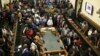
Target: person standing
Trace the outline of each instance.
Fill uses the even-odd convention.
[[[31,52],[29,51],[28,46],[29,45],[25,44],[23,46],[22,55],[20,56],[32,56]]]
[[[3,40],[0,35],[0,56],[4,56],[4,52],[2,48],[4,40],[3,42]]]
[[[52,27],[53,26],[53,22],[52,17],[50,17],[47,22],[47,26]]]

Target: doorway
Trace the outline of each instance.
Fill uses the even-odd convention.
[[[76,17],[78,16],[78,15],[81,11],[83,0],[76,0],[75,5]]]

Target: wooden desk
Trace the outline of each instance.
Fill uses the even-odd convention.
[[[56,31],[55,30],[55,28],[51,28],[48,30],[49,29],[45,29],[45,31],[43,32],[45,32],[43,36],[43,48],[44,46],[43,56],[49,56],[54,55],[59,56],[63,55],[61,56],[68,56],[68,55],[64,47],[64,45],[63,45],[61,40],[56,36],[52,33],[52,30]],[[43,27],[42,30],[44,29]]]
[[[41,28],[40,31],[42,36],[42,38],[44,34],[48,31],[52,31],[53,34],[56,35],[56,29],[53,27],[43,27],[45,28]]]

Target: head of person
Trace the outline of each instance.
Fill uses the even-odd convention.
[[[23,44],[23,48],[27,48],[29,46],[27,44]]]

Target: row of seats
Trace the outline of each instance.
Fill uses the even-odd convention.
[[[82,37],[93,50],[98,56],[100,52],[96,49],[98,48],[99,44],[99,38],[97,41],[97,39],[99,36],[99,31],[96,31],[95,29],[96,35],[94,32],[93,36],[94,35],[96,36],[94,37],[91,35],[92,38],[89,38],[89,35],[93,32],[90,31],[89,33],[88,29],[91,28],[89,24],[88,26],[88,23],[86,21],[81,24],[80,23],[80,27],[78,23],[77,25],[78,21],[73,19],[72,19],[68,17],[67,21],[69,21],[69,22],[72,26],[78,33],[78,35],[79,33]],[[97,47],[94,46],[97,46],[93,44],[95,43],[96,45],[98,43],[98,46]],[[97,42],[97,43],[95,42],[96,40]],[[88,32],[88,33],[87,34],[87,32]],[[94,40],[93,41],[93,39],[94,39]]]
[[[1,32],[0,33],[1,37],[0,35],[0,44],[1,42],[0,47],[1,49],[2,47],[1,51],[2,49],[2,53],[1,54],[3,55],[0,55],[1,56],[12,56],[13,52],[14,54],[13,48],[12,48],[14,44],[15,32],[16,29],[14,29],[16,22],[17,18],[17,14],[16,16],[17,12],[13,10],[15,10],[16,9],[12,7],[14,7],[14,4],[9,4],[11,3],[7,4],[6,3],[5,8],[1,8],[0,15],[0,21],[1,19],[0,26],[1,26],[0,29]]]

